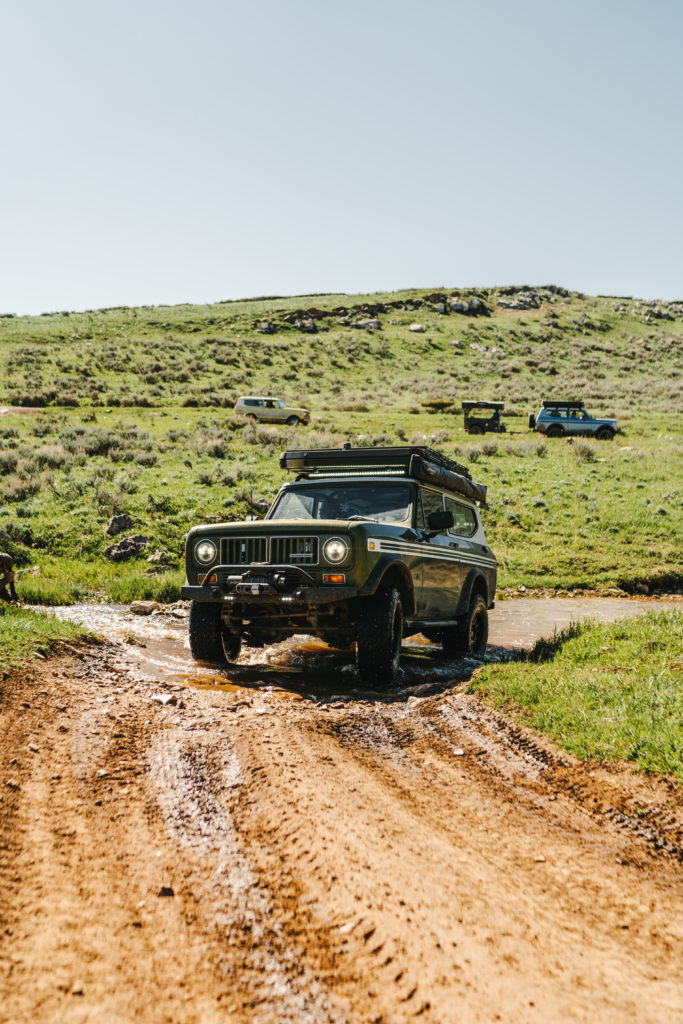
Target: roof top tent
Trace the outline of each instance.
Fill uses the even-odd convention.
[[[351,478],[384,476],[391,477],[409,477],[423,483],[428,483],[465,496],[481,504],[486,503],[486,486],[473,481],[467,468],[430,448],[422,446],[359,448],[349,446],[341,449],[311,449],[287,451],[280,456],[280,468],[298,473],[297,479]]]
[[[462,401],[462,407],[464,414],[464,429],[470,434],[482,434],[486,432],[504,432],[506,428],[501,419],[501,413],[504,407],[504,402],[486,401],[472,401]]]
[[[577,408],[584,409],[584,403],[582,400],[574,401],[562,401],[544,400],[542,404],[543,409],[552,408]]]

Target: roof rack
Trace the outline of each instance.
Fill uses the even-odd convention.
[[[504,402],[500,401],[470,400],[466,400],[461,403],[463,411],[474,408],[482,408],[504,410]]]
[[[486,503],[486,487],[473,481],[468,468],[425,446],[354,448],[349,445],[343,448],[291,450],[283,453],[280,458],[280,468],[299,473],[299,478],[318,479],[333,477],[355,478],[372,476],[409,477],[462,494],[482,504]]]
[[[541,403],[543,408],[584,408],[584,404],[583,400],[571,401],[561,401],[545,400]]]

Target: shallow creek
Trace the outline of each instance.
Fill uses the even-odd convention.
[[[309,693],[354,692],[356,681],[352,655],[330,649],[322,642],[310,637],[299,636],[259,649],[243,647],[238,664],[222,670],[192,661],[187,636],[187,612],[181,607],[144,617],[133,615],[125,605],[103,604],[77,604],[53,609],[58,618],[77,622],[113,641],[127,643],[141,675],[168,683],[228,690],[258,687],[292,695],[305,690]],[[505,660],[516,650],[531,646],[539,637],[551,635],[574,622],[588,619],[606,621],[639,615],[651,609],[683,608],[683,600],[670,599],[654,600],[588,597],[570,598],[538,598],[520,597],[499,602],[490,613],[490,633],[486,661]],[[422,683],[454,681],[469,676],[474,665],[469,659],[446,659],[439,646],[433,645],[419,635],[404,640],[399,689]]]

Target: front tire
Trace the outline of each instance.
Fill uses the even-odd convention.
[[[295,427],[295,426],[299,425],[300,421],[297,416],[292,415],[286,419],[286,424],[291,427]]]
[[[564,428],[558,425],[553,425],[548,428],[546,432],[546,436],[550,438],[558,438],[564,436],[565,432]]]
[[[614,431],[610,428],[605,426],[598,429],[595,435],[596,439],[601,440],[612,440],[614,436]]]
[[[400,659],[403,633],[403,612],[400,592],[395,588],[387,588],[379,591],[371,601],[369,612],[365,615],[356,640],[356,663],[359,676],[364,685],[382,689],[390,687],[393,683]]]
[[[224,649],[222,637],[221,606],[213,603],[192,601],[190,609],[189,624],[189,639],[192,656],[196,660],[222,665],[226,664],[226,653]]]
[[[475,595],[471,600],[467,613],[460,621],[457,626],[445,631],[443,637],[443,651],[450,656],[465,657],[482,657],[486,650],[489,630],[487,605],[481,595]]]

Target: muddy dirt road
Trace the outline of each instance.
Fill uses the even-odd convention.
[[[493,715],[458,687],[474,665],[447,661],[417,645],[406,650],[402,686],[391,696],[358,692],[347,661],[313,644],[255,653],[231,680],[212,671],[191,671],[159,636],[179,626],[166,620],[149,629],[146,648],[120,640],[77,650],[4,682],[0,697],[0,1022],[24,1022],[387,1022],[683,1021],[683,813],[680,790],[637,779],[626,770],[584,767]]]

